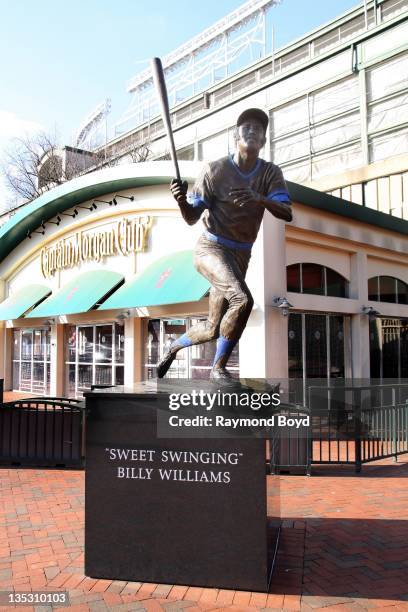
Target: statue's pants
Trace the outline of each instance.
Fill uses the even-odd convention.
[[[186,334],[193,344],[199,344],[222,336],[227,339],[237,343],[245,327],[253,306],[253,298],[245,282],[245,277],[251,254],[251,249],[233,249],[209,240],[205,236],[201,236],[196,246],[194,260],[195,267],[211,284],[209,299],[209,312],[208,319],[193,326]]]

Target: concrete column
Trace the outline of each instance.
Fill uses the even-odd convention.
[[[65,348],[64,339],[64,324],[56,324],[51,326],[51,340],[50,355],[51,359],[50,386],[50,397],[60,397],[64,395],[64,366],[65,368],[64,359]]]
[[[139,317],[126,319],[124,323],[125,343],[125,353],[124,380],[125,386],[131,386],[136,382],[143,380],[143,349],[144,341],[143,326],[144,320]]]
[[[352,376],[356,379],[370,378],[370,361],[369,338],[369,319],[367,315],[361,314],[356,314],[351,317],[351,335],[352,357]],[[351,262],[350,297],[358,300],[359,304],[359,310],[368,304],[367,265],[367,257],[365,253],[359,252],[352,255]]]
[[[247,282],[254,298],[255,305],[246,329],[240,341],[240,376],[245,377],[274,378],[288,378],[288,359],[287,318],[283,317],[280,311],[273,307],[273,298],[286,296],[286,260],[285,237],[285,224],[265,211],[264,220],[256,243],[254,247],[250,266],[247,277]]]

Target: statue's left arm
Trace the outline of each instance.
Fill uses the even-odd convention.
[[[281,193],[266,197],[259,196],[259,203],[265,207],[268,211],[278,218],[288,222],[292,221],[292,214],[291,203],[290,199],[286,200],[281,200],[282,194]]]
[[[292,204],[282,172],[278,166],[274,166],[270,181],[268,182],[267,195],[265,196],[255,191],[249,187],[240,189],[235,189],[231,191],[234,201],[237,205],[242,206],[249,202],[255,202],[262,206],[277,218],[284,220],[288,222],[292,221]]]

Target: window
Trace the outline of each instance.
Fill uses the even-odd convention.
[[[347,280],[338,273],[330,268],[311,263],[300,263],[291,265],[287,267],[287,290],[293,292],[346,298],[349,294],[349,284]]]
[[[145,379],[156,378],[156,364],[174,341],[182,335],[195,324],[205,320],[205,318],[194,317],[185,319],[152,319],[148,321],[147,340],[145,351]],[[192,346],[179,350],[168,372],[167,378],[175,378],[208,379],[216,351],[216,340],[198,345]],[[238,377],[239,373],[239,350],[237,345],[234,349],[228,362],[228,369],[232,375]]]
[[[374,320],[370,321],[370,372],[371,378],[379,379],[386,378],[408,378],[408,320],[394,318],[390,319],[386,318],[377,318]]]
[[[92,384],[101,385],[124,385],[124,324],[113,323],[98,325],[66,326],[66,394],[70,397],[76,397],[81,396],[83,392],[90,389]]]
[[[271,151],[272,159],[283,168],[285,176],[293,180],[304,182],[361,165],[363,161],[360,139],[361,131],[359,92],[359,82],[357,76],[353,75],[328,86],[312,92],[273,110],[270,117],[271,135]]]
[[[349,317],[332,314],[298,313],[290,313],[288,319],[288,354],[290,389],[293,397],[292,401],[307,401],[306,390],[306,379],[315,378],[330,382],[334,379],[345,378],[347,357],[351,353],[346,341],[346,330],[349,324]]]
[[[185,147],[177,151],[177,158],[180,160],[193,161],[194,159],[194,145],[190,145],[190,146]]]
[[[302,293],[311,294],[325,295],[324,268],[319,265],[308,263],[301,264]]]
[[[13,330],[13,360],[12,364],[13,390],[18,391],[25,391],[38,394],[45,395],[49,394],[50,388],[50,328],[44,328],[42,329],[17,329]]]
[[[403,153],[408,151],[408,133],[406,126],[408,119],[408,90],[407,85],[408,63],[408,54],[404,53],[374,66],[367,71],[367,95],[368,105],[367,114],[369,141],[369,149],[370,163]]]
[[[202,140],[198,143],[198,157],[200,161],[208,161],[219,158],[233,152],[235,147],[234,136],[234,129],[228,129],[206,139]]]
[[[368,299],[374,301],[403,304],[408,304],[408,285],[404,282],[396,278],[389,276],[376,276],[378,277],[373,277],[368,280]]]
[[[287,267],[287,290],[292,292],[301,293],[301,264],[296,264]]]

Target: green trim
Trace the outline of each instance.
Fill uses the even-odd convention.
[[[25,286],[3,301],[0,305],[0,320],[5,320],[16,319],[20,317],[31,308],[39,303],[47,296],[51,294],[51,288],[37,284]]]
[[[210,287],[209,281],[196,271],[193,265],[193,251],[181,251],[158,259],[130,281],[127,282],[100,306],[99,310],[130,308],[165,305],[199,300],[206,294]]]
[[[392,231],[404,235],[408,235],[408,221],[358,204],[353,203],[331,195],[294,183],[287,181],[288,188],[292,201],[341,216]]]
[[[123,190],[156,185],[169,184],[172,178],[171,170],[172,166],[169,162],[147,162],[145,163],[123,165],[90,173],[67,182],[45,193],[22,208],[0,228],[0,262],[4,260],[17,246],[27,238],[28,233],[40,227],[42,222],[46,223],[57,215],[86,201],[97,198],[110,193],[114,194]],[[187,180],[193,180],[196,174],[195,170],[192,175],[183,173]],[[189,169],[193,170],[194,164]]]
[[[56,316],[63,315],[75,314],[88,311],[93,307],[117,286],[123,281],[124,277],[118,273],[106,270],[99,270],[86,272],[73,279],[28,314],[27,318]]]

